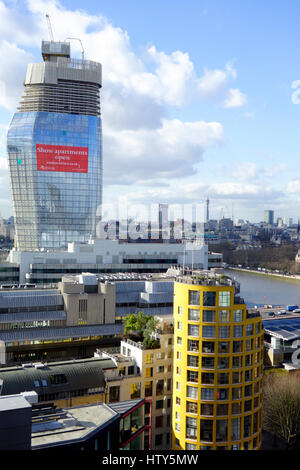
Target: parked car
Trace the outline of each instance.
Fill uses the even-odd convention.
[[[268,316],[275,316],[275,312],[268,312]]]
[[[280,310],[278,313],[278,315],[285,315],[286,313],[286,311],[284,310]]]
[[[300,309],[298,308],[294,310],[293,309],[293,313],[300,313]]]

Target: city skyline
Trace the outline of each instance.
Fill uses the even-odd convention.
[[[298,194],[297,126],[300,112],[297,91],[300,74],[297,64],[297,14],[300,8],[296,1],[289,2],[288,8],[284,3],[228,1],[225,6],[221,1],[190,1],[184,6],[178,1],[161,3],[156,1],[141,5],[138,1],[125,2],[87,2],[83,5],[78,1],[28,1],[0,2],[1,17],[0,44],[3,68],[0,74],[0,161],[2,192],[0,200],[0,216],[7,218],[12,214],[11,197],[8,186],[7,156],[5,147],[6,133],[14,110],[21,97],[24,77],[28,63],[40,61],[40,44],[42,39],[50,40],[45,15],[49,13],[55,40],[64,40],[68,37],[80,38],[84,48],[85,58],[103,63],[103,90],[101,94],[101,110],[103,118],[104,203],[123,205],[166,203],[171,204],[205,203],[206,197],[210,198],[210,219],[219,219],[221,213],[225,216],[261,222],[265,210],[273,209],[276,216],[298,218],[300,200]],[[82,51],[79,41],[71,41],[72,53],[80,59]]]

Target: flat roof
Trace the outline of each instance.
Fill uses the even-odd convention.
[[[114,421],[119,419],[119,414],[108,406],[103,403],[98,404],[75,407],[67,410],[60,416],[53,420],[39,422],[33,423],[32,428],[31,444],[33,450],[39,448],[46,446],[53,446],[71,443],[80,439],[85,440],[87,436],[97,430],[110,421]]]
[[[272,336],[288,341],[300,338],[300,317],[290,318],[279,318],[264,320],[263,318],[263,327],[264,331]]]
[[[17,395],[12,395],[0,396],[0,412],[4,411],[13,410],[17,410],[25,408],[31,408],[31,404],[21,395],[15,394]]]

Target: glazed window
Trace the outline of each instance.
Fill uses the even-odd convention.
[[[219,307],[230,307],[230,298],[231,292],[229,291],[220,291],[219,294]]]
[[[215,306],[216,304],[216,292],[204,291],[203,294],[203,306]]]
[[[190,290],[189,293],[189,305],[200,305],[200,291],[192,290]]]
[[[213,310],[203,310],[202,316],[203,322],[215,322],[215,311]]]
[[[199,321],[200,319],[200,311],[196,309],[189,309],[188,313],[189,311],[188,317],[190,321]]]

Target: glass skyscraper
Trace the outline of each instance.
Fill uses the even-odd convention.
[[[97,210],[102,202],[102,132],[100,110],[101,64],[91,61],[70,58],[70,44],[66,42],[42,41],[42,53],[44,62],[29,64],[24,84],[25,89],[17,111],[12,118],[7,137],[8,164],[15,222],[15,246],[17,250],[55,249],[66,247],[68,242],[87,242],[90,237],[95,237],[97,220]]]

